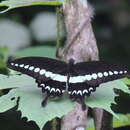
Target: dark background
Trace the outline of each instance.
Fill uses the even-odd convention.
[[[93,29],[97,40],[98,48],[99,46],[100,58],[103,60],[118,62],[125,64],[124,63],[130,66],[129,62],[130,62],[129,57],[130,59],[130,12],[129,14],[130,8],[130,1],[128,0],[93,0],[89,0],[93,6],[95,10],[95,15],[92,21]],[[39,13],[44,13],[47,11],[54,13],[55,13],[55,7],[51,6],[33,6],[31,7],[26,7],[14,9],[6,13],[2,14],[1,15],[0,19],[6,18],[21,24],[25,26],[30,32],[31,37],[31,41],[29,45],[25,45],[24,48],[28,46],[47,45],[55,45],[55,39],[50,41],[50,39],[44,41],[39,41],[35,38],[32,30],[30,30],[30,24]],[[46,26],[45,31],[51,24],[51,22],[46,24]],[[63,42],[65,38],[65,34],[63,37]]]
[[[95,15],[92,21],[93,28],[99,49],[100,57],[103,60],[125,64],[129,66],[130,68],[130,14],[130,0],[89,0],[95,9]],[[26,27],[30,34],[30,40],[29,44],[25,44],[24,46],[18,46],[17,49],[25,48],[30,46],[47,45],[55,46],[55,39],[53,40],[48,39],[48,40],[39,41],[39,40],[35,38],[33,33],[30,29],[30,25],[32,21],[39,13],[48,11],[54,13],[55,13],[55,8],[51,6],[52,7],[48,6],[47,7],[43,6],[35,6],[31,7],[26,7],[14,9],[6,13],[0,15],[0,21],[4,19],[8,19]],[[0,126],[4,128],[0,128],[2,130],[39,130],[39,129],[34,122],[28,122],[26,118],[21,119],[21,113],[13,110],[11,110],[4,113],[0,114]],[[120,130],[130,130],[130,127],[123,127],[125,128],[120,128]],[[65,37],[63,35],[62,40],[64,43]],[[45,30],[49,27],[48,22],[47,25]],[[4,32],[2,33],[6,35],[6,32],[2,31]],[[13,120],[17,120],[17,122],[13,122]],[[11,52],[15,54],[15,51]],[[8,39],[8,36],[5,37]],[[7,44],[11,44],[10,42]],[[0,45],[4,45],[2,44],[0,43]],[[3,9],[2,7],[1,10]],[[14,46],[16,45],[11,45]]]

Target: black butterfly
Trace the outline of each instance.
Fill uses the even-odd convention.
[[[54,97],[58,96],[58,97],[62,96],[65,91],[67,91],[71,99],[77,100],[77,99],[83,102],[85,97],[86,96],[90,96],[91,92],[95,91],[98,86],[102,83],[125,77],[128,77],[130,74],[128,70],[125,66],[115,65],[108,63],[100,61],[82,62],[74,64],[74,60],[70,60],[69,64],[62,61],[57,60],[43,57],[24,57],[26,58],[17,59],[8,63],[7,66],[11,69],[21,72],[30,76],[36,79],[37,84],[38,82],[38,87],[42,87],[42,92],[46,92],[48,94],[47,95],[43,102],[43,105],[45,105],[48,98],[48,97],[52,96]]]

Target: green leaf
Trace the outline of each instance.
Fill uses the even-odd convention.
[[[1,97],[0,100],[1,107],[0,108],[0,112],[3,112],[11,108],[16,105],[17,98],[20,97],[20,100],[18,110],[21,110],[23,118],[24,116],[28,117],[28,120],[34,120],[41,129],[43,126],[47,121],[52,119],[56,117],[61,117],[71,111],[73,107],[76,102],[73,102],[65,96],[62,97],[62,99],[56,100],[49,100],[47,106],[43,108],[42,106],[41,108],[41,103],[44,97],[42,93],[39,88],[35,87],[37,86],[32,79],[31,81],[30,78],[28,76],[22,75],[18,78],[18,74],[15,78],[15,76],[11,78],[7,78],[0,80],[0,85],[2,82],[2,85],[0,87],[4,86],[6,87],[4,88],[9,88],[9,86],[16,87],[20,86],[19,87],[10,91],[9,93]],[[91,107],[97,107],[102,108],[114,115],[116,117],[118,117],[118,115],[111,110],[111,104],[114,103],[114,99],[117,95],[114,93],[113,88],[117,88],[120,89],[125,92],[130,93],[127,86],[121,81],[119,80],[114,80],[116,81],[106,83],[99,86],[101,87],[97,88],[97,91],[91,94],[91,96],[86,99],[86,104]],[[14,96],[15,98],[15,100],[11,100]],[[16,79],[17,77],[17,81]],[[31,108],[31,112],[30,110]]]
[[[6,47],[4,47],[0,46],[0,59],[5,59],[7,56],[8,52],[8,48]]]
[[[1,47],[0,45],[0,74],[6,74],[7,76],[8,72],[8,69],[7,69],[5,61],[7,60],[8,52],[8,48],[6,47]]]
[[[123,78],[122,80],[125,84],[130,85],[130,79],[128,78]]]
[[[130,125],[130,114],[118,114],[119,118],[120,119],[118,119],[114,117],[113,120],[113,127],[116,128]]]
[[[0,6],[4,6],[9,7],[5,10],[0,12],[3,13],[11,9],[21,7],[27,6],[42,5],[47,5],[54,6],[61,5],[66,1],[62,0],[4,0],[6,1],[2,1],[0,4]]]
[[[112,103],[115,103],[114,99],[117,95],[115,94],[113,89],[116,88],[122,90],[122,91],[130,94],[130,91],[126,85],[120,80],[116,80],[114,81],[108,82],[100,85],[96,92],[91,94],[91,95],[86,102],[87,105],[93,108],[95,108],[95,107],[104,109],[112,114],[116,117],[118,118],[118,116],[112,111],[111,106]]]
[[[2,68],[6,68],[4,67],[6,66],[4,61],[1,59],[0,60],[0,69]]]
[[[33,87],[26,87],[14,89],[9,92],[10,93],[6,95],[1,97],[0,100],[1,107],[0,108],[0,112],[3,112],[7,110],[16,105],[17,98],[20,97],[20,100],[18,110],[21,110],[23,118],[24,116],[28,117],[29,120],[34,120],[38,124],[41,129],[45,123],[49,120],[53,119],[55,117],[61,117],[65,114],[66,114],[70,111],[71,111],[73,107],[73,103],[68,100],[70,99],[65,98],[65,97],[60,100],[62,101],[53,101],[49,100],[47,105],[46,107],[42,107],[41,104],[41,102],[43,99],[44,98],[42,92],[35,86],[31,86]],[[15,98],[15,100],[11,100],[14,96]]]
[[[23,87],[27,86],[28,87],[36,85],[35,82],[36,81],[32,78],[26,75],[14,75],[10,76],[0,75],[0,90],[12,88]]]
[[[14,54],[19,57],[30,56],[40,56],[43,57],[41,56],[46,57],[55,58],[56,47],[55,49],[55,47],[43,46],[40,46],[36,47],[32,47],[25,49],[19,51]]]

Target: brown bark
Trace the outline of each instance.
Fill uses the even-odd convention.
[[[80,104],[76,104],[76,105],[73,110],[74,111],[72,111],[65,116],[63,117],[62,122],[63,120],[61,130],[78,130],[86,128],[87,122],[87,117],[86,119],[87,116],[88,108],[84,111],[82,110],[82,106]]]
[[[99,130],[113,130],[113,125],[112,127],[113,123],[113,121],[112,123],[113,119],[112,115],[104,110],[103,113],[102,121],[101,125],[101,129]]]
[[[63,10],[65,25],[67,34],[67,38],[62,57],[65,61],[67,61],[72,58],[73,59],[77,62],[93,60],[98,60],[98,51],[96,43],[96,40],[94,36],[91,24],[91,19],[93,16],[93,8],[84,0],[71,0],[71,1],[67,3],[63,6]]]
[[[95,60],[99,60],[98,51],[98,49],[96,43],[96,39],[95,39],[91,24],[91,20],[93,16],[93,8],[88,4],[86,0],[70,0],[68,3],[64,4],[63,9],[64,18],[67,35],[67,39],[65,45],[63,49],[63,51],[58,52],[58,56],[62,58],[62,59],[67,62],[70,60],[68,59],[72,59],[76,62],[90,61]],[[88,106],[84,112],[82,109],[82,108],[80,104],[77,104],[71,112],[64,116],[62,122],[62,126],[61,130],[85,130],[85,129],[87,125],[87,115],[89,107],[88,109]],[[101,109],[93,109],[92,113],[93,113],[96,130],[100,130],[101,129],[102,117],[103,110]]]
[[[95,130],[100,130],[102,126],[102,121],[103,113],[103,109],[98,108],[94,108],[93,110],[92,108],[92,112],[94,120]],[[105,130],[105,129],[104,128],[104,130]]]

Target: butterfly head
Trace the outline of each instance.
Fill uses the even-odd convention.
[[[69,64],[70,66],[74,65],[74,61],[75,63],[74,59],[69,59]]]

